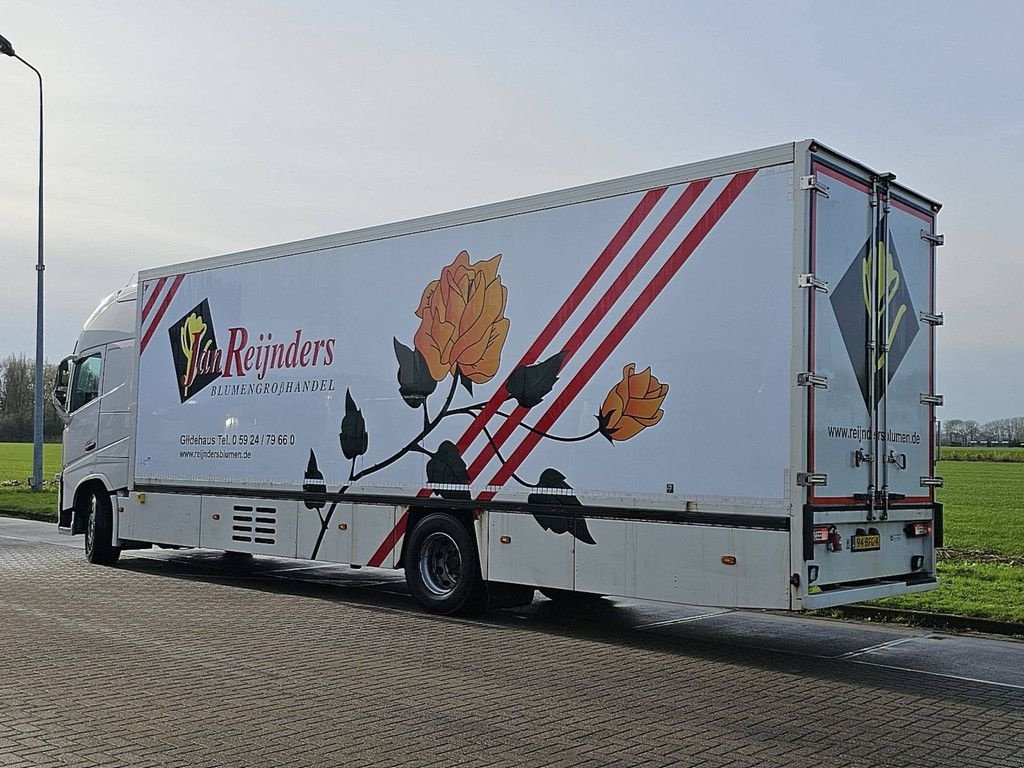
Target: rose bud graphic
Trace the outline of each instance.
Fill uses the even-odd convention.
[[[303,491],[308,495],[304,500],[304,504],[307,509],[320,510],[326,505],[326,486],[323,473],[319,470],[314,452],[311,448],[309,460],[304,476]]]
[[[624,367],[622,380],[607,394],[598,416],[600,431],[609,441],[625,441],[635,436],[648,427],[656,425],[665,414],[661,407],[670,387],[661,383],[651,372],[650,367],[639,373],[635,372],[635,363],[629,363]]]

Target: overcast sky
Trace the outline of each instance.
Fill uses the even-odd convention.
[[[4,0],[0,32],[44,74],[46,92],[46,355],[55,362],[71,351],[79,327],[101,297],[126,283],[142,268],[361,227],[545,191],[813,136],[945,204],[938,223],[948,245],[939,250],[938,307],[948,322],[939,332],[938,391],[946,395],[944,418],[1024,416],[1024,239],[1018,178],[1024,170],[1023,3],[989,3],[383,2],[57,2]],[[0,353],[34,350],[37,100],[35,76],[15,59],[0,59],[0,280],[4,322],[0,324]]]

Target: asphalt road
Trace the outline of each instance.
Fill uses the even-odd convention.
[[[798,766],[1024,766],[1024,642],[756,612],[736,612],[611,599],[571,612],[539,596],[528,608],[499,611],[475,620],[429,617],[414,605],[399,574],[262,557],[238,565],[211,551],[127,551],[116,568],[89,566],[81,553],[81,538],[58,537],[52,525],[0,518],[0,765],[253,766],[416,765],[572,766],[581,765]]]

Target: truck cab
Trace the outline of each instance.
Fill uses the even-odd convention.
[[[113,525],[114,497],[127,491],[130,452],[132,395],[135,349],[136,285],[132,284],[106,297],[86,321],[72,353],[60,363],[54,388],[53,405],[64,423],[62,461],[59,486],[58,530],[66,535],[87,533],[87,553],[89,549],[90,519],[99,514],[101,528]]]

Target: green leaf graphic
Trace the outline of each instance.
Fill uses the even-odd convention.
[[[520,366],[513,371],[506,384],[506,388],[510,395],[516,399],[521,407],[529,409],[542,402],[544,397],[550,392],[557,381],[562,362],[566,355],[566,351],[562,351],[541,362],[530,366]]]
[[[542,493],[543,489],[552,489],[573,490],[561,472],[553,468],[547,468],[541,473],[538,483],[540,492],[529,494],[528,503],[561,507],[567,510],[583,506],[575,494]],[[550,515],[535,513],[534,517],[543,529],[551,531],[557,534],[568,533],[581,542],[592,545],[596,543],[589,531],[585,518],[570,514]]]
[[[304,504],[307,509],[319,510],[325,506],[326,500],[326,487],[323,475],[318,466],[314,451],[311,449],[308,463],[304,476],[303,491],[311,495],[304,500]]]
[[[418,408],[436,389],[437,383],[430,374],[428,365],[422,354],[416,349],[411,349],[394,338],[394,348],[399,367],[397,377],[400,394],[409,407]]]
[[[443,441],[426,464],[427,481],[432,484],[449,484],[468,485],[469,477],[466,465],[455,444],[449,441]],[[434,493],[446,499],[470,499],[470,492],[466,490],[434,489]]]
[[[342,420],[339,437],[342,451],[346,458],[353,459],[366,453],[368,446],[368,436],[364,418],[360,410],[358,410],[348,388],[346,394],[346,413]]]

